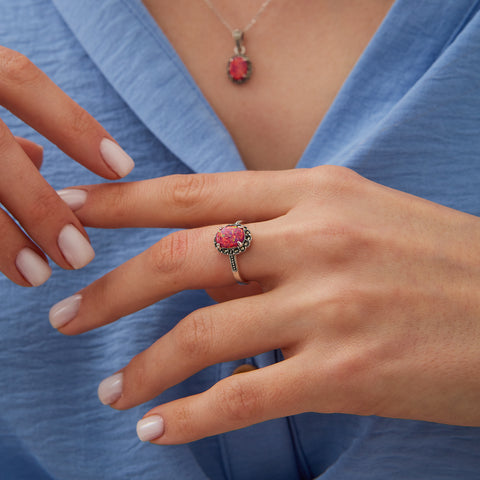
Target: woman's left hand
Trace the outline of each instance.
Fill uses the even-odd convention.
[[[346,168],[329,167],[279,172],[248,172],[173,176],[140,182],[79,187],[87,192],[87,201],[76,213],[84,225],[105,228],[132,227],[183,227],[52,309],[50,322],[66,335],[75,335],[104,325],[185,289],[207,289],[220,303],[194,311],[99,388],[101,400],[117,409],[127,409],[147,401],[209,365],[253,356],[274,349],[281,349],[285,360],[275,365],[225,378],[203,393],[170,402],[152,409],[139,424],[139,437],[161,445],[183,443],[279,417],[310,411],[371,415],[480,426],[480,219],[368,181]],[[212,243],[219,225],[232,223],[241,219],[253,235],[252,245],[238,257],[240,274],[252,284],[245,286],[235,284],[228,257],[217,251]]]

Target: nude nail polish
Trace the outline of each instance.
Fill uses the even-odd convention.
[[[92,261],[95,256],[95,252],[89,242],[75,226],[68,224],[61,231],[58,238],[58,245],[65,258],[73,268],[78,269],[83,267]]]
[[[158,438],[162,436],[164,432],[164,422],[163,418],[159,415],[151,415],[140,420],[137,424],[137,434],[140,440],[144,442],[153,440]]]
[[[57,193],[64,202],[74,211],[78,210],[85,204],[87,197],[87,193],[85,190],[77,189],[64,189],[62,190],[58,190]]]
[[[128,175],[135,165],[133,159],[117,144],[110,139],[104,138],[100,144],[100,151],[104,160],[114,172],[121,177]]]
[[[26,247],[19,252],[16,258],[16,267],[26,280],[34,287],[39,286],[46,282],[50,278],[52,271],[49,265],[43,258],[30,248]]]
[[[62,327],[75,318],[78,313],[80,306],[82,298],[81,294],[77,294],[64,299],[56,304],[50,309],[49,316],[49,320],[52,326],[57,329]]]
[[[98,396],[101,402],[105,405],[110,405],[119,399],[122,393],[123,385],[123,373],[120,372],[109,377],[105,379],[99,384],[98,391]]]

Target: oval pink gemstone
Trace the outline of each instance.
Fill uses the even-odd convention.
[[[236,226],[224,226],[221,230],[217,232],[215,239],[217,244],[219,244],[221,248],[233,248],[238,247],[238,242],[243,243],[245,237],[245,233],[242,227]]]
[[[229,67],[229,73],[233,80],[237,81],[242,80],[247,76],[249,65],[247,61],[241,56],[235,56],[230,60]]]

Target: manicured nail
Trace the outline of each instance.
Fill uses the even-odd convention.
[[[144,442],[151,441],[158,438],[163,435],[164,431],[164,421],[162,417],[158,415],[152,415],[147,417],[140,420],[137,424],[137,429],[136,427],[137,434],[140,440]]]
[[[74,211],[78,210],[84,205],[87,198],[87,193],[85,190],[77,189],[66,189],[57,191],[57,193],[64,202]]]
[[[105,379],[99,384],[98,391],[98,396],[101,402],[105,405],[110,405],[119,399],[122,393],[123,383],[123,373],[120,372],[109,377]]]
[[[100,144],[100,151],[104,160],[110,167],[114,171],[121,177],[128,175],[135,165],[131,157],[117,144],[110,139],[104,138]]]
[[[46,282],[50,278],[52,271],[49,265],[43,258],[30,248],[26,247],[19,252],[16,258],[16,267],[28,282],[33,286],[39,286]]]
[[[95,253],[89,242],[74,225],[68,224],[61,231],[58,238],[58,245],[65,258],[73,268],[78,269],[83,267],[89,263],[95,257]]]
[[[53,306],[50,310],[49,316],[49,320],[52,326],[57,329],[62,327],[72,320],[77,314],[79,310],[82,298],[81,294],[77,294],[64,299]]]

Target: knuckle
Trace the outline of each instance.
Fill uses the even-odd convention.
[[[4,47],[0,47],[0,84],[16,85],[29,82],[36,79],[40,73],[40,70],[36,68],[32,62],[24,55],[16,51]]]
[[[92,224],[89,226],[100,226],[105,227],[105,217],[111,222],[110,226],[121,227],[119,226],[131,227],[132,212],[135,208],[136,202],[136,198],[132,196],[131,191],[126,189],[126,184],[117,183],[104,184],[96,186],[88,191],[92,200],[97,206],[96,211],[98,212],[101,219],[98,224]],[[135,184],[128,184],[133,187]],[[93,217],[91,221],[96,219]]]
[[[204,311],[199,310],[192,313],[182,322],[180,322],[175,330],[175,341],[178,349],[184,357],[191,358],[196,360],[200,359],[207,358],[212,349],[212,341],[215,336],[215,332],[214,323],[209,315]]]
[[[332,391],[336,392],[334,404],[332,405],[331,414],[335,411],[339,413],[348,413],[358,415],[373,415],[373,411],[375,384],[371,382],[372,371],[376,371],[366,350],[363,352],[355,352],[347,358],[346,355],[332,363],[326,370],[328,381]]]
[[[375,233],[368,228],[357,223],[352,223],[339,218],[331,218],[335,215],[326,215],[324,218],[312,221],[310,223],[302,225],[301,231],[302,235],[301,241],[303,246],[306,251],[317,251],[320,249],[323,253],[323,260],[333,267],[340,267],[353,262],[361,260],[367,255],[375,251],[378,246],[375,237]],[[293,238],[296,232],[289,232],[284,241],[289,241],[288,234]],[[298,245],[298,237],[296,242]]]
[[[313,170],[319,178],[332,183],[346,181],[351,181],[360,176],[349,168],[341,166],[335,165],[322,165],[313,168]]]
[[[174,409],[170,416],[173,421],[173,425],[175,425],[175,432],[181,432],[182,438],[186,441],[191,441],[198,438],[198,428],[196,420],[194,413],[188,404],[183,403],[174,407]]]
[[[97,130],[97,127],[92,118],[90,114],[85,110],[77,105],[74,105],[73,111],[68,114],[68,118],[66,118],[64,123],[69,125],[68,132],[69,136],[75,139],[86,137],[90,135],[94,135]]]
[[[346,193],[351,192],[360,184],[362,183],[363,178],[352,170],[346,167],[331,165],[322,165],[312,169],[313,174],[312,179],[314,183],[313,192],[323,198],[335,198]]]
[[[170,199],[172,204],[176,207],[184,209],[191,209],[197,206],[202,197],[206,186],[209,181],[207,175],[203,174],[191,174],[187,175],[174,175],[168,178],[167,183],[168,181],[167,189],[170,193]]]
[[[213,388],[216,389],[218,405],[218,407],[223,417],[234,423],[241,423],[258,418],[261,414],[261,403],[259,393],[242,378],[242,375],[236,375],[227,379],[227,381],[217,383]]]
[[[148,250],[149,254],[149,258],[148,261],[151,268],[159,275],[172,274],[179,272],[185,264],[188,255],[189,245],[189,234],[187,230],[182,230],[168,235],[159,241],[158,243]]]
[[[34,202],[29,206],[28,210],[30,218],[33,218],[40,223],[50,223],[59,216],[59,211],[61,211],[61,202],[55,193],[49,189],[42,188],[36,193]]]

